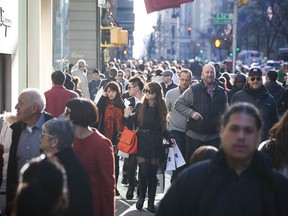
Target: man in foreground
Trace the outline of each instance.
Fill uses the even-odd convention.
[[[288,182],[284,176],[273,170],[267,155],[257,151],[261,136],[262,121],[258,109],[253,105],[246,103],[236,103],[229,108],[222,118],[220,133],[221,143],[222,148],[212,159],[203,162],[197,163],[182,173],[169,190],[161,202],[157,216],[182,215],[243,215],[247,216],[264,215],[283,216],[288,215]]]

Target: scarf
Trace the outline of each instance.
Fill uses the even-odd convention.
[[[121,122],[123,115],[122,109],[114,105],[115,101],[113,100],[107,100],[106,102],[104,118],[104,132],[106,137],[113,141],[113,135],[118,132],[122,132],[124,128],[124,126]]]

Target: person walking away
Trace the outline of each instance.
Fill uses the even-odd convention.
[[[53,83],[53,87],[49,90],[44,93],[46,100],[46,106],[45,111],[49,113],[53,116],[57,118],[58,117],[63,113],[65,109],[65,105],[67,101],[73,98],[77,98],[79,96],[74,91],[66,89],[64,86],[66,75],[61,71],[56,71],[51,74],[51,78]]]
[[[279,84],[277,80],[278,76],[278,72],[275,70],[271,70],[267,72],[266,81],[264,85],[265,87],[273,97],[276,103],[278,111],[279,116],[281,116],[283,114],[284,110],[284,103],[283,99],[284,95],[286,89],[285,89],[280,82]]]

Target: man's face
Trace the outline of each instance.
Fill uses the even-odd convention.
[[[206,85],[210,85],[214,82],[216,74],[214,69],[213,67],[209,65],[205,65],[203,68],[202,72],[202,76],[203,80]]]
[[[191,82],[191,77],[189,73],[182,73],[184,72],[180,73],[179,80],[179,86],[182,91],[184,91],[190,86]]]
[[[262,77],[258,75],[254,75],[248,78],[249,87],[253,90],[259,89],[262,85]]]
[[[231,115],[229,121],[226,126],[222,126],[220,132],[221,141],[221,145],[225,153],[228,162],[237,163],[245,163],[250,161],[253,156],[254,152],[257,151],[261,136],[261,130],[257,130],[255,119],[251,116],[244,113],[236,113]]]
[[[117,76],[117,80],[120,81],[123,79],[124,74],[120,72],[121,73],[118,72]]]
[[[244,85],[245,85],[245,81],[242,79],[237,79],[235,82],[235,84],[238,90],[239,89],[243,89]]]
[[[172,77],[170,76],[163,76],[163,82],[166,84],[170,83],[172,79]]]
[[[129,96],[135,96],[137,91],[138,86],[137,88],[137,86],[135,87],[132,82],[129,82],[128,86],[128,90]]]
[[[100,80],[100,74],[98,73],[92,73],[93,79],[96,80]]]
[[[15,108],[17,111],[17,120],[20,121],[25,122],[29,119],[30,119],[33,114],[35,111],[36,107],[32,100],[30,95],[27,93],[23,93],[19,96],[18,101],[18,102],[15,107]]]

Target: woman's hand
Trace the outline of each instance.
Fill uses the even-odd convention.
[[[107,97],[107,92],[104,91],[102,95],[105,97]]]
[[[169,142],[170,143],[171,143],[173,147],[176,143],[176,140],[173,138],[171,138]]]
[[[132,111],[132,107],[128,106],[130,107],[125,108],[124,111],[124,116],[125,118],[129,118],[130,114]]]

